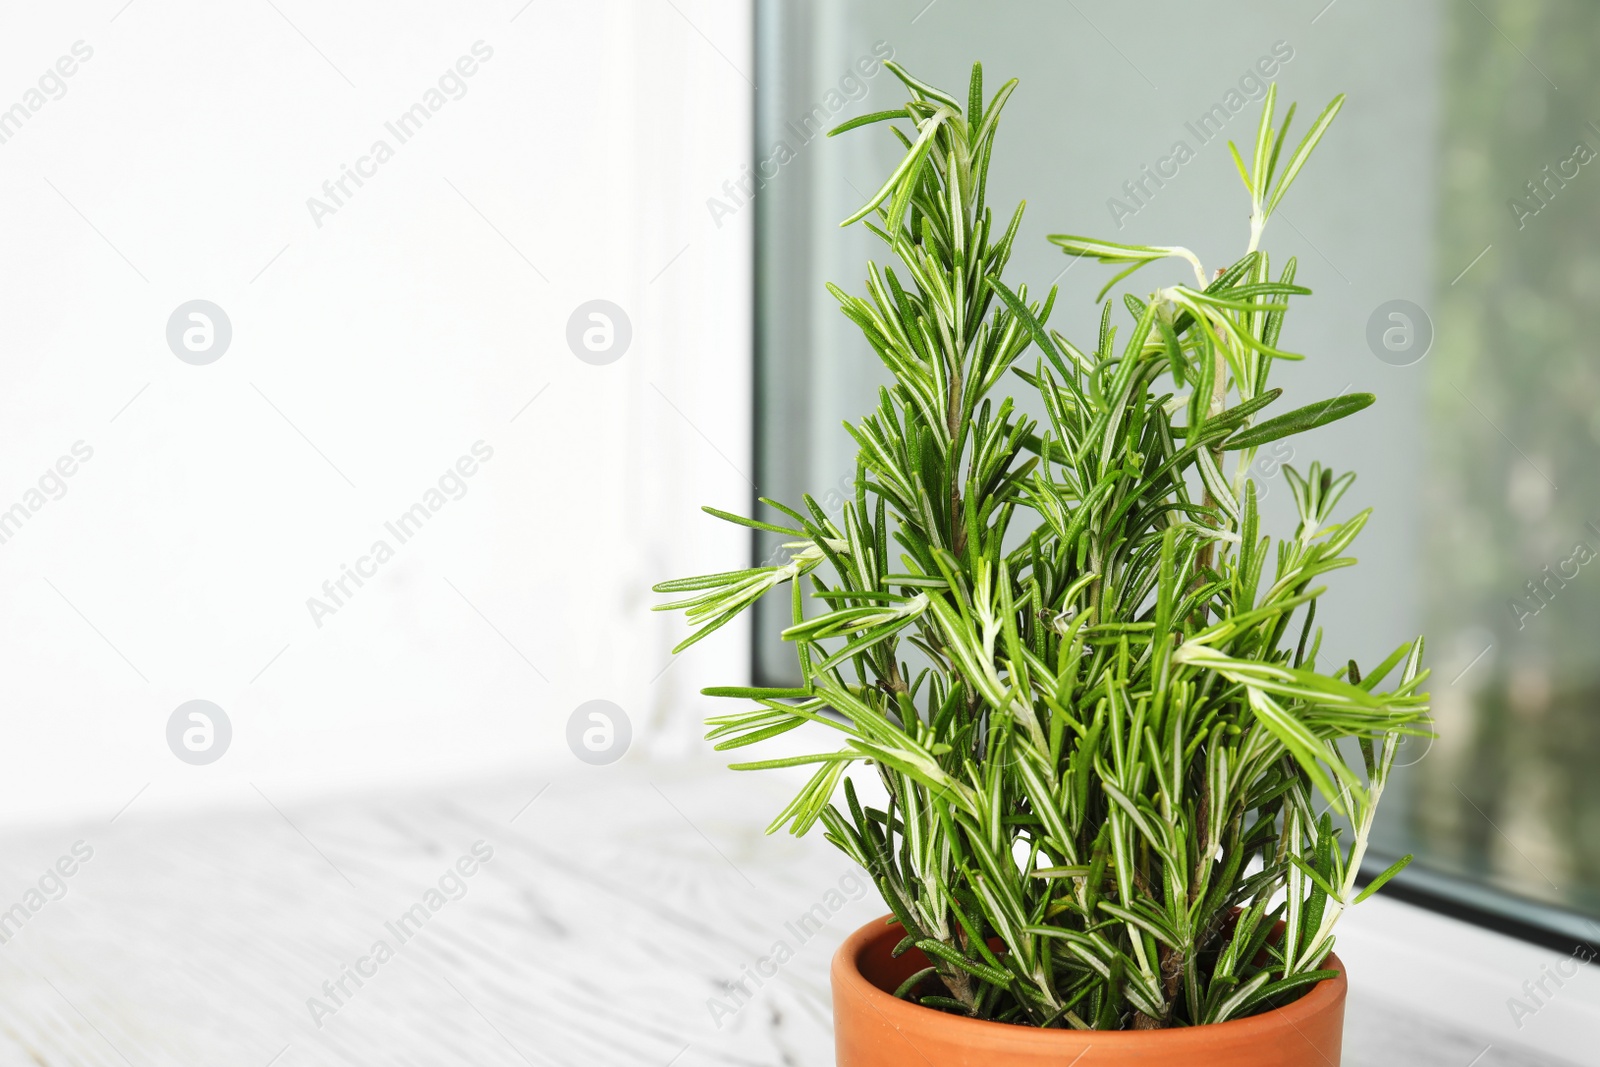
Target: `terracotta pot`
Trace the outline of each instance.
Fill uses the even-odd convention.
[[[852,934],[833,957],[831,975],[838,1067],[1067,1067],[1082,1056],[1085,1067],[1194,1064],[1209,1067],[1339,1067],[1347,983],[1339,957],[1331,954],[1323,966],[1341,971],[1340,976],[1319,983],[1292,1004],[1266,1013],[1213,1025],[1152,1031],[1080,1031],[1032,1027],[962,1018],[895,998],[892,993],[907,977],[929,964],[923,953],[913,948],[897,959],[890,954],[904,932],[877,919]]]

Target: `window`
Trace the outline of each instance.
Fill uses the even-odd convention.
[[[1298,256],[1301,282],[1314,288],[1284,343],[1309,358],[1278,373],[1286,407],[1354,389],[1378,393],[1375,408],[1258,458],[1256,476],[1270,522],[1287,525],[1293,508],[1278,465],[1334,456],[1360,473],[1347,504],[1376,510],[1359,546],[1362,566],[1333,585],[1317,620],[1327,626],[1326,654],[1372,663],[1418,631],[1428,634],[1439,739],[1420,743],[1388,801],[1379,847],[1419,858],[1395,890],[1565,945],[1600,938],[1600,680],[1600,361],[1592,339],[1600,333],[1600,109],[1589,43],[1600,39],[1600,11],[1579,2],[1219,9],[1023,4],[988,10],[956,0],[866,4],[757,4],[757,479],[764,495],[795,503],[806,491],[831,510],[853,492],[854,446],[838,425],[868,409],[884,372],[822,285],[860,289],[865,258],[880,254],[864,231],[836,226],[874,191],[899,148],[874,129],[831,140],[818,134],[849,116],[899,105],[904,90],[875,60],[891,54],[934,83],[963,85],[970,61],[982,58],[990,83],[1021,77],[997,150],[995,201],[1030,200],[1014,271],[1036,291],[1063,286],[1053,324],[1075,338],[1089,335],[1097,314],[1091,299],[1106,275],[1061,257],[1042,235],[1064,231],[1195,248],[1210,265],[1230,262],[1242,252],[1247,208],[1225,142],[1250,138],[1267,70],[1306,122],[1336,91],[1350,94],[1335,129],[1267,232],[1276,262]],[[787,621],[785,605],[768,603],[758,619],[754,667],[764,681],[793,680],[792,654],[775,635]],[[758,539],[758,559],[777,547]]]

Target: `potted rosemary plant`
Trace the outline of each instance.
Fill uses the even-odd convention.
[[[1096,1063],[1337,1064],[1346,984],[1332,946],[1336,920],[1400,869],[1405,859],[1358,892],[1358,872],[1399,741],[1428,730],[1420,638],[1364,672],[1352,662],[1325,669],[1314,619],[1324,574],[1356,562],[1346,554],[1369,515],[1335,516],[1354,475],[1284,468],[1300,517],[1290,537],[1263,532],[1250,467],[1257,447],[1357,412],[1374,398],[1350,394],[1266,418],[1281,390],[1270,387],[1283,322],[1297,286],[1293,259],[1274,277],[1261,241],[1265,226],[1341,107],[1336,97],[1291,151],[1269,89],[1250,158],[1232,152],[1252,204],[1244,255],[1212,274],[1189,249],[1051,236],[1064,253],[1122,267],[1099,297],[1142,267],[1173,261],[1188,278],[1106,303],[1095,344],[1080,347],[1046,325],[1057,292],[1040,301],[1002,277],[1021,226],[1021,204],[1002,227],[986,205],[986,178],[1010,81],[986,102],[977,65],[965,104],[888,63],[912,97],[902,109],[861,116],[832,132],[889,122],[906,153],[880,189],[846,224],[863,221],[889,248],[895,267],[868,266],[865,297],[829,287],[893,376],[875,410],[847,429],[860,447],[854,497],[836,523],[809,497],[773,524],[707,508],[716,517],[789,537],[787,563],[659,584],[696,627],[681,650],[787,584],[800,687],[708,689],[743,706],[708,720],[718,750],[741,748],[804,726],[840,743],[816,754],[733,765],[745,770],[815,764],[816,772],[770,826],[803,835],[820,820],[830,841],[872,874],[892,915],[852,935],[833,962],[839,1064],[1065,1063],[1093,1046]],[[1037,420],[1000,389],[1002,381],[1024,384]],[[846,774],[856,764],[872,769],[871,797]]]

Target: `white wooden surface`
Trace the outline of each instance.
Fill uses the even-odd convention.
[[[882,910],[871,893],[843,902],[821,933],[803,944],[787,924],[815,905],[837,905],[851,884],[849,865],[820,839],[763,838],[759,828],[783,800],[784,783],[703,766],[623,764],[411,794],[371,795],[278,810],[265,787],[232,810],[176,818],[139,799],[115,819],[7,834],[0,843],[0,908],[10,907],[79,839],[94,853],[0,950],[0,1066],[245,1067],[328,1065],[824,1065],[832,1062],[826,969],[833,948],[846,933]],[[1488,1043],[1467,1032],[1387,1011],[1358,993],[1352,999],[1346,1064],[1468,1064]],[[381,940],[399,944],[385,924],[394,922],[479,840],[494,849],[459,899],[449,900],[359,988],[348,978],[340,1009],[316,1026],[307,1002],[337,978]],[[795,952],[743,1009],[716,1024],[707,1005],[780,941]],[[1475,1067],[1536,1067],[1557,1063],[1494,1044]]]

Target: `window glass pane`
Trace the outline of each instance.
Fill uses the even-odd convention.
[[[1600,490],[1600,246],[1600,76],[1593,55],[1600,38],[1600,9],[1590,3],[1446,4],[1442,9],[1436,256],[1435,348],[1425,361],[1426,481],[1419,486],[1425,516],[1421,558],[1428,633],[1433,637],[1438,740],[1411,778],[1406,817],[1391,824],[1395,846],[1420,850],[1430,865],[1543,901],[1600,914],[1600,675]]]
[[[1358,416],[1262,452],[1254,473],[1274,530],[1292,530],[1294,509],[1278,464],[1320,461],[1360,473],[1346,506],[1376,511],[1358,545],[1361,566],[1336,575],[1319,609],[1327,664],[1350,656],[1369,666],[1420,631],[1428,634],[1440,739],[1416,745],[1388,800],[1378,846],[1420,856],[1414,884],[1582,934],[1578,913],[1600,914],[1600,718],[1593,707],[1600,615],[1600,369],[1589,320],[1600,315],[1600,160],[1600,95],[1589,52],[1600,42],[1600,11],[1582,2],[1442,4],[1341,0],[1330,6],[1239,3],[1202,10],[1182,2],[982,5],[968,0],[781,3],[758,4],[757,153],[751,184],[757,217],[758,479],[763,494],[794,504],[808,491],[830,512],[852,493],[854,445],[838,424],[866,413],[887,375],[823,286],[862,290],[866,258],[886,258],[866,230],[837,226],[877,188],[900,152],[881,127],[828,140],[817,133],[856,114],[900,105],[905,90],[875,61],[890,53],[922,78],[963,91],[971,61],[983,59],[988,87],[1020,77],[999,141],[990,199],[996,206],[1029,201],[1010,275],[1037,293],[1061,285],[1053,325],[1079,341],[1093,336],[1106,269],[1065,259],[1043,235],[1064,232],[1194,248],[1210,268],[1233,262],[1246,246],[1248,205],[1226,144],[1251,138],[1266,78],[1278,80],[1280,107],[1298,101],[1298,131],[1339,91],[1350,100],[1263,240],[1277,264],[1294,255],[1314,296],[1298,301],[1283,342],[1307,361],[1278,368],[1284,409],[1350,391],[1375,391],[1380,403]],[[793,681],[792,651],[777,638],[789,608],[774,601],[759,615],[755,666],[765,681]],[[1140,288],[1185,279],[1149,271],[1136,277]],[[776,538],[760,539],[757,556],[774,559]]]

